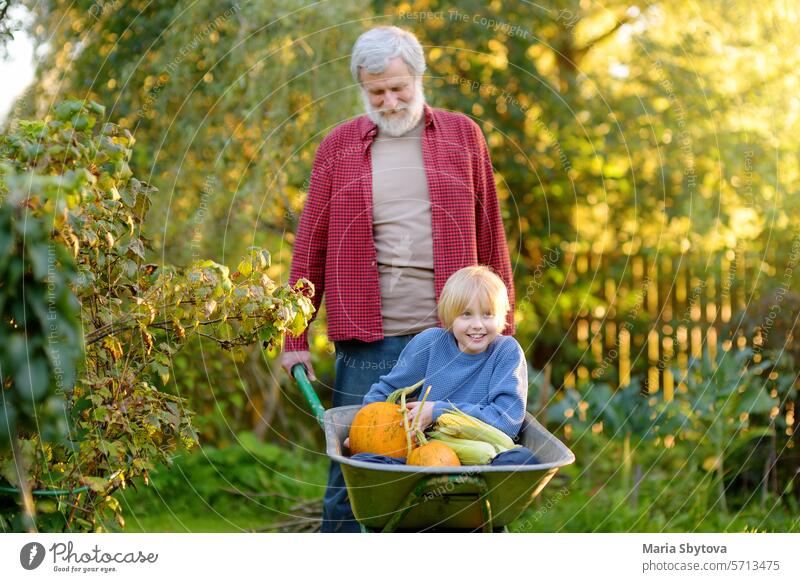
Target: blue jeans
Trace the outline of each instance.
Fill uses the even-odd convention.
[[[416,334],[389,337],[373,342],[365,342],[358,340],[350,340],[335,342],[336,356],[333,406],[360,405],[372,385],[378,381],[380,377],[389,373],[396,363],[403,349]],[[323,518],[321,532],[361,532],[360,527],[353,515],[349,499],[339,463],[331,461],[327,486],[323,501]]]

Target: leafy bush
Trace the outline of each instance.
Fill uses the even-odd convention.
[[[692,441],[696,443],[692,456],[701,459],[702,468],[711,475],[715,475],[716,502],[721,510],[727,511],[726,479],[731,478],[731,470],[728,464],[728,458],[737,451],[746,450],[751,454],[753,445],[760,439],[774,433],[775,429],[772,419],[777,415],[779,401],[766,387],[761,374],[773,365],[769,360],[763,360],[757,364],[752,363],[753,351],[748,348],[725,351],[720,343],[713,354],[707,345],[701,358],[692,359],[685,374],[674,369],[675,376],[686,389],[677,393],[688,405],[692,421],[690,428]]]
[[[577,389],[565,389],[557,401],[547,406],[547,419],[556,432],[563,432],[565,440],[576,450],[577,462],[584,467],[584,477],[591,479],[600,455],[607,457],[610,450],[619,450],[621,459],[612,471],[604,474],[608,480],[621,476],[622,486],[616,488],[636,509],[642,483],[653,479],[653,467],[644,470],[643,459],[657,454],[662,464],[680,446],[679,464],[662,477],[669,482],[657,496],[677,488],[685,493],[680,506],[689,519],[702,519],[711,511],[728,512],[731,494],[736,493],[737,506],[747,507],[760,488],[762,508],[769,498],[765,482],[770,472],[770,466],[779,460],[774,444],[777,432],[786,429],[785,421],[779,415],[781,401],[795,397],[794,376],[766,374],[774,369],[774,362],[762,358],[755,364],[753,349],[724,349],[720,342],[714,351],[707,346],[701,358],[691,358],[686,370],[672,370],[677,386],[673,400],[666,402],[661,394],[644,394],[636,377],[628,387],[613,389],[608,385],[590,383]],[[774,493],[779,495],[794,482],[789,478],[785,488],[772,487]],[[763,469],[759,466],[769,454],[771,459]],[[791,505],[794,501],[788,497],[783,500]]]
[[[197,261],[184,269],[144,262],[148,243],[141,229],[155,190],[134,177],[128,164],[134,139],[128,131],[108,122],[95,129],[105,110],[99,104],[68,101],[56,106],[54,120],[21,122],[16,132],[0,137],[0,191],[7,195],[0,216],[15,238],[1,240],[14,253],[0,264],[10,275],[0,290],[0,339],[8,338],[10,348],[2,360],[2,418],[7,438],[23,455],[0,454],[0,474],[12,486],[68,490],[72,492],[38,505],[56,517],[39,525],[45,529],[103,529],[106,516],[124,525],[119,502],[111,495],[139,474],[147,483],[148,473],[156,464],[169,464],[173,453],[181,446],[193,447],[198,440],[183,399],[156,388],[169,380],[173,357],[193,335],[210,339],[224,349],[240,350],[259,341],[265,349],[278,343],[285,333],[301,333],[312,313],[312,284],[302,279],[293,288],[275,283],[268,275],[269,253],[253,247],[234,271],[210,260]],[[43,411],[57,408],[62,401],[69,412],[66,438],[55,439]],[[24,527],[18,507],[7,502],[0,513],[3,530]],[[85,356],[77,372],[73,371],[81,343],[74,324],[81,315]],[[46,313],[43,293],[53,287],[57,309]]]

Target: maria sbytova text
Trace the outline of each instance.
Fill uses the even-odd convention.
[[[695,556],[702,554],[723,554],[727,553],[727,547],[724,545],[707,545],[703,544],[697,545],[693,545],[689,543],[682,543],[678,545],[672,544],[643,544],[643,554],[689,554]]]
[[[50,551],[52,554],[54,564],[58,561],[62,562],[79,564],[91,563],[104,564],[115,563],[119,564],[126,563],[155,563],[158,558],[158,553],[128,552],[117,552],[111,553],[101,550],[97,544],[87,552],[75,552],[73,548],[73,542],[65,543],[56,543],[51,546]]]

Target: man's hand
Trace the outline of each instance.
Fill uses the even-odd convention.
[[[312,381],[317,380],[311,363],[311,355],[309,351],[292,351],[282,353],[281,358],[281,366],[291,377],[291,370],[294,365],[299,364],[303,364],[307,372],[308,378]]]
[[[420,402],[412,402],[406,404],[410,425],[413,426],[415,418],[419,417],[419,424],[417,428],[422,431],[423,431],[431,425],[433,421],[432,416],[435,402],[425,402],[422,406]]]

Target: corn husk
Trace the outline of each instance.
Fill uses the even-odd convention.
[[[497,453],[508,451],[516,446],[510,437],[502,431],[455,408],[455,411],[442,413],[437,420],[434,428],[440,432],[453,437],[484,442],[490,444]]]
[[[457,438],[439,431],[432,431],[427,434],[428,439],[432,439],[441,441],[451,447],[458,457],[462,465],[485,465],[490,463],[497,453],[492,445],[481,441]]]
[[[424,377],[423,379],[413,385],[403,388],[398,389],[389,394],[386,401],[392,403],[398,403],[403,396],[408,397],[412,394],[423,385],[424,381]]]

